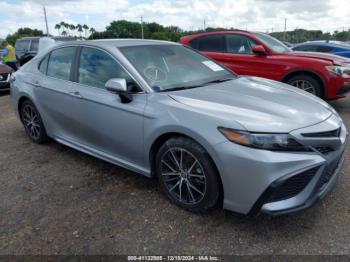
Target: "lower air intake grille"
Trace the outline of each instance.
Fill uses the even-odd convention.
[[[279,186],[276,188],[268,202],[275,202],[287,199],[295,196],[301,192],[307,185],[312,179],[318,171],[319,167],[315,167],[304,172],[296,175],[290,178],[285,181]]]
[[[330,165],[328,165],[321,177],[319,183],[319,188],[321,188],[322,189],[324,185],[328,183],[332,177],[337,168],[338,168],[341,161],[341,158],[334,160]]]
[[[316,147],[314,148],[322,154],[326,155],[334,151],[334,149],[330,147]]]

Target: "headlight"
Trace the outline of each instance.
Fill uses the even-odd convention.
[[[326,69],[331,72],[335,73],[339,75],[348,74],[350,74],[350,67],[342,66],[326,66]]]
[[[255,148],[260,149],[276,151],[301,151],[306,152],[313,151],[309,148],[304,146],[296,141],[291,135],[287,134],[272,134],[256,133],[252,133],[245,131],[240,131],[227,128],[219,127],[219,131],[230,141],[241,145]]]

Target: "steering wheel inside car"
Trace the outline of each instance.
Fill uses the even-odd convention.
[[[154,83],[159,82],[163,82],[167,81],[168,76],[167,72],[160,68],[161,67],[151,65],[151,66],[146,67],[144,70],[144,74],[146,78],[154,82]]]

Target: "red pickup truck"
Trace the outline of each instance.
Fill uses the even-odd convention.
[[[183,37],[180,42],[201,52],[225,66],[240,75],[246,75],[262,77],[287,83],[314,94],[325,99],[336,99],[345,97],[346,93],[350,91],[350,59],[330,54],[311,52],[297,52],[290,49],[281,42],[267,34],[236,30],[231,31],[207,32]]]

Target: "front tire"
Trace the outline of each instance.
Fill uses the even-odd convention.
[[[21,106],[20,110],[21,120],[24,126],[27,136],[34,142],[40,144],[47,142],[49,138],[48,137],[40,115],[38,111],[32,102],[28,100],[25,100]]]
[[[322,87],[321,86],[317,80],[311,76],[305,75],[298,75],[294,77],[293,77],[287,81],[287,84],[289,84],[293,86],[303,90],[307,92],[311,93],[321,98],[323,97]]]
[[[162,190],[167,197],[174,203],[183,208],[193,212],[203,212],[216,206],[219,200],[220,194],[220,186],[219,177],[215,167],[210,157],[203,147],[191,139],[183,137],[172,138],[162,145],[157,154],[156,159],[156,173]]]

